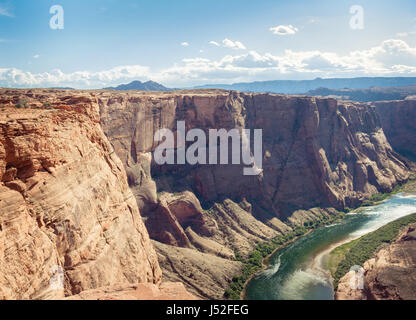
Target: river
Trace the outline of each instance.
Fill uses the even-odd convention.
[[[248,283],[246,290],[246,298],[250,300],[333,300],[334,296],[331,276],[327,266],[328,255],[335,247],[373,231],[394,220],[416,212],[416,195],[400,193],[375,206],[359,209],[355,212],[348,214],[344,220],[338,223],[318,229],[276,252],[269,260],[270,266],[255,277]]]

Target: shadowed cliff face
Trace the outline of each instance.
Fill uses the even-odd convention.
[[[336,209],[355,206],[377,192],[390,190],[398,183],[408,179],[408,169],[386,140],[374,107],[363,104],[340,102],[335,100],[263,94],[248,94],[216,90],[199,90],[164,93],[116,92],[97,92],[102,126],[126,168],[129,184],[137,200],[150,235],[159,254],[159,259],[165,278],[172,281],[182,281],[192,293],[205,298],[220,299],[232,276],[241,268],[240,262],[234,261],[236,251],[245,258],[257,243],[287,232],[294,226],[325,216],[337,214]],[[263,129],[263,173],[258,176],[243,176],[243,165],[158,165],[152,161],[152,153],[157,146],[153,141],[156,130],[166,128],[176,132],[177,121],[185,121],[187,130],[198,127],[207,133],[209,129]]]
[[[387,137],[389,142],[396,151],[412,160],[416,160],[416,124],[414,120],[416,117],[416,100],[405,100],[401,101],[379,102],[375,103],[378,113],[380,117],[383,129]]]
[[[0,90],[0,104],[6,107],[0,114],[0,299],[37,299],[60,298],[98,287],[136,283],[147,283],[160,284],[161,273],[155,252],[141,218],[135,199],[128,186],[127,179],[123,166],[100,127],[96,99],[91,93],[74,92],[70,94],[40,90],[30,91]],[[50,284],[52,277],[59,269],[64,273],[64,288],[55,290]],[[18,109],[13,107],[19,99],[26,99],[29,108]]]
[[[78,298],[114,297],[122,288],[124,296],[144,297],[139,288],[147,288],[151,297],[165,297],[167,291],[160,286],[161,274],[158,258],[167,281],[180,281],[198,297],[219,299],[231,278],[241,270],[241,263],[235,260],[237,251],[244,258],[256,247],[257,243],[277,236],[318,217],[337,214],[336,209],[354,206],[379,191],[390,191],[395,184],[408,179],[408,169],[386,140],[374,107],[326,99],[218,91],[182,91],[166,93],[114,92],[100,91],[4,90],[0,91],[0,105],[5,107],[0,116],[0,298],[55,298],[86,292]],[[243,165],[217,165],[201,166],[179,165],[160,166],[152,161],[152,153],[157,146],[154,142],[154,133],[161,128],[175,129],[178,120],[186,121],[186,129],[263,129],[263,172],[258,176],[243,176]],[[64,290],[51,290],[50,279],[56,267],[62,268],[65,274]],[[14,106],[23,98],[29,107],[19,109]],[[167,285],[177,289],[181,296],[190,297],[176,285]],[[139,207],[147,228],[147,232],[140,216]],[[397,119],[390,127],[395,127],[401,120]]]
[[[336,214],[336,210],[355,205],[378,191],[388,191],[397,183],[407,179],[408,171],[387,143],[374,108],[366,105],[344,103],[340,104],[336,100],[218,91],[199,91],[164,93],[120,93],[101,91],[92,92],[44,90],[2,90],[0,104],[7,106],[0,116],[0,209],[0,232],[1,296],[5,298],[54,298],[102,287],[108,288],[90,294],[99,296],[115,286],[128,288],[124,285],[150,282],[159,284],[161,276],[155,253],[139,214],[138,205],[155,246],[166,280],[183,282],[197,297],[222,298],[223,291],[234,274],[239,272],[242,263],[235,261],[235,252],[246,257],[259,241],[267,240],[319,216]],[[243,165],[179,166],[159,166],[152,162],[152,152],[155,148],[154,133],[161,128],[176,130],[177,120],[185,120],[186,129],[263,129],[263,173],[258,176],[243,176]],[[50,290],[51,272],[57,265],[65,271],[65,288],[59,292]],[[15,109],[15,104],[23,97],[30,108]],[[111,143],[104,135],[99,122]]]
[[[150,154],[156,146],[153,141],[154,132],[162,128],[168,128],[174,131],[177,120],[185,120],[187,129],[200,128],[206,131],[211,128],[230,130],[234,128],[263,129],[263,174],[255,177],[243,176],[242,165],[187,166],[183,165],[164,166],[152,165],[152,174],[158,185],[158,190],[174,191],[193,190],[202,201],[211,203],[227,197],[240,202],[245,197],[253,206],[253,214],[265,221],[273,217],[285,219],[298,209],[307,209],[317,206],[341,209],[354,206],[379,191],[389,191],[397,183],[407,179],[407,169],[386,140],[374,107],[363,104],[341,102],[331,99],[321,99],[260,94],[248,94],[218,91],[213,92],[199,91],[186,93],[154,94],[131,93],[127,94],[102,93],[98,95],[103,127],[127,168],[130,183],[141,206],[155,202],[154,186],[150,176]]]

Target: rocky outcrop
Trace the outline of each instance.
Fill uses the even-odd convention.
[[[171,245],[186,247],[192,246],[185,232],[186,226],[193,225],[198,227],[204,224],[204,214],[199,202],[193,194],[189,192],[184,193],[179,195],[164,193],[159,197],[160,201],[158,206],[155,206],[154,210],[149,211],[146,216],[146,224],[150,232],[151,238]]]
[[[186,129],[200,128],[205,131],[210,128],[225,129],[229,130],[234,128],[263,129],[263,174],[255,177],[242,175],[242,165],[189,166],[158,166],[153,163],[151,169],[159,191],[177,192],[181,190],[192,190],[202,201],[210,203],[227,197],[239,202],[244,198],[253,205],[253,215],[263,220],[277,218],[285,220],[296,210],[320,206],[333,207],[339,209],[355,206],[363,200],[380,191],[389,191],[396,183],[405,181],[408,176],[407,168],[387,142],[374,107],[363,104],[344,102],[328,99],[260,94],[250,94],[222,91],[192,91],[167,93],[98,93],[103,128],[123,162],[131,173],[129,180],[133,190],[137,190],[140,205],[155,204],[155,185],[148,183],[151,179],[148,154],[155,149],[154,133],[163,127],[176,131],[176,120],[186,121]]]
[[[41,90],[18,91],[12,90],[0,90],[0,104],[5,108],[0,113],[0,299],[55,299],[76,294],[86,290],[119,284],[148,283],[158,286],[161,281],[161,273],[155,252],[141,218],[136,201],[127,184],[127,177],[122,164],[100,127],[98,107],[94,94],[82,92],[64,92]],[[63,288],[51,285],[51,280],[62,276]],[[26,100],[22,109],[15,108],[15,104],[22,99]]]
[[[375,103],[381,122],[383,129],[390,143],[395,150],[403,155],[403,156],[408,157],[412,160],[416,160],[416,125],[414,120],[416,116],[416,99],[410,99],[408,100],[397,101],[379,102]]]
[[[154,240],[154,245],[158,253],[159,260],[165,279],[169,281],[182,281],[192,293],[201,298],[216,299],[222,299],[224,290],[234,275],[239,273],[241,266],[240,262],[235,261],[237,252],[246,258],[259,242],[272,238],[280,233],[267,226],[256,219],[239,205],[230,200],[224,200],[222,204],[216,204],[209,210],[203,210],[195,196],[190,191],[179,194],[172,194],[164,193],[160,195],[160,205],[153,211],[145,215],[146,226],[151,230],[150,235]]]
[[[416,224],[408,227],[399,237],[397,241],[379,251],[374,257],[363,264],[364,274],[364,288],[361,290],[355,290],[351,289],[350,282],[354,275],[354,271],[350,272],[341,279],[336,293],[336,300],[416,300],[416,238]]]
[[[197,298],[192,295],[187,291],[182,283],[171,283],[167,282],[162,284],[159,286],[149,283],[145,283],[125,285],[113,285],[115,286],[101,288],[84,291],[77,295],[68,297],[67,300],[197,300]]]
[[[0,115],[0,297],[9,299],[60,298],[92,290],[79,297],[104,296],[111,298],[114,291],[121,292],[125,285],[152,283],[159,287],[161,278],[157,255],[167,280],[175,282],[180,281],[197,297],[220,299],[228,283],[241,267],[235,256],[246,257],[260,242],[290,231],[294,227],[356,205],[379,191],[389,191],[398,183],[408,179],[408,170],[401,157],[394,152],[386,139],[374,107],[329,99],[263,94],[248,94],[218,90],[180,91],[163,93],[96,91],[12,90],[2,89],[0,93],[0,106],[6,106]],[[155,150],[154,133],[162,127],[177,131],[176,123],[180,120],[186,121],[186,129],[263,129],[263,170],[259,176],[243,176],[244,165],[156,165],[151,154]],[[59,291],[50,289],[51,272],[64,272],[64,289]],[[156,256],[142,218],[157,250]],[[131,288],[127,288],[126,296],[131,296]]]
[[[204,253],[195,249],[176,247],[157,242],[153,242],[158,254],[159,262],[162,268],[165,281],[179,282],[183,283],[189,291],[198,297],[209,299],[223,299],[224,291],[227,287],[233,276],[239,273],[243,263],[229,259],[225,259],[213,254]]]
[[[237,264],[233,259],[236,252],[245,257],[260,242],[289,231],[293,226],[334,214],[339,210],[356,206],[377,192],[390,191],[398,183],[406,181],[409,175],[407,167],[400,156],[395,153],[387,141],[374,107],[363,104],[316,98],[262,94],[249,94],[217,90],[195,90],[164,93],[133,92],[123,93],[97,91],[103,129],[126,168],[129,183],[158,252],[164,274],[172,281],[183,281],[194,294],[207,298],[221,298],[225,283],[230,280]],[[258,176],[243,176],[243,165],[156,165],[150,156],[157,146],[153,140],[156,130],[167,128],[177,133],[177,121],[185,121],[187,130],[199,128],[206,132],[210,129],[263,129],[263,172]],[[197,280],[204,270],[220,266],[231,273],[204,276],[202,282]],[[314,207],[328,208],[321,210]]]

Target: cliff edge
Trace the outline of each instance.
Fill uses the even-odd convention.
[[[127,178],[123,165],[102,130],[99,121],[98,103],[93,93],[44,90],[13,90],[1,89],[0,94],[0,193],[0,299],[59,299],[77,294],[87,290],[116,285],[121,286],[138,283],[152,285],[156,288],[160,287],[162,273],[157,260],[157,256],[144,225],[135,199],[127,183]]]

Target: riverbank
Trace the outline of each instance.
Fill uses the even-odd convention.
[[[269,259],[277,252],[303,237],[311,233],[316,229],[336,223],[345,218],[345,212],[338,212],[334,215],[325,215],[320,219],[305,223],[303,227],[293,227],[293,231],[287,234],[278,236],[270,241],[260,243],[253,252],[249,255],[247,259],[243,259],[237,252],[236,255],[243,265],[240,275],[234,276],[228,288],[224,294],[224,299],[237,300],[244,300],[247,285],[259,272],[263,271],[269,267]]]
[[[362,266],[365,262],[371,258],[384,246],[391,243],[396,240],[402,228],[416,222],[416,213],[414,213],[391,222],[373,232],[367,234],[359,238],[338,247],[330,253],[330,260],[340,261],[337,263],[332,261],[332,270],[336,269],[332,272],[334,290],[336,290],[338,285],[339,280],[349,272],[351,267],[358,265]]]
[[[404,190],[408,192],[414,189],[408,186],[416,185],[415,181],[405,184],[386,195],[384,201],[377,201],[378,205],[361,207],[348,211],[352,214],[345,215],[348,219],[332,224],[326,228],[319,228],[323,225],[315,226],[309,230],[307,234],[302,234],[286,243],[276,247],[265,256],[253,273],[242,279],[246,282],[240,282],[239,287],[232,283],[237,292],[241,289],[239,297],[234,295],[234,299],[246,298],[251,299],[333,299],[333,294],[330,273],[325,264],[327,256],[331,250],[345,242],[377,229],[381,226],[401,216],[411,214],[416,207],[414,195],[408,200],[396,193]],[[300,286],[304,281],[310,290],[315,286],[317,291],[309,291],[304,294],[295,294],[303,290]],[[273,265],[269,272],[260,273],[268,268],[272,263]],[[261,275],[260,279],[256,275]]]
[[[313,232],[313,230],[308,230],[304,235],[298,236],[294,238],[290,241],[278,247],[271,253],[262,260],[262,268],[255,273],[254,273],[248,278],[244,284],[243,289],[240,295],[240,300],[245,300],[246,291],[247,285],[256,275],[270,267],[270,263],[269,262],[271,257],[280,250],[284,248],[294,242],[298,240],[300,237],[305,236]]]
[[[356,289],[351,287],[351,281],[355,280],[356,272],[348,272],[339,280],[337,289],[334,294],[335,300],[416,300],[416,278],[414,277],[416,264],[416,214],[399,220],[402,222],[396,221],[385,228],[395,229],[393,237],[389,237],[389,232],[392,236],[393,230],[380,230],[380,235],[372,234],[373,238],[381,237],[381,234],[387,238],[392,238],[384,242],[375,250],[370,259],[359,265],[362,270],[362,288]],[[349,251],[351,252],[360,245],[360,241]],[[371,245],[370,241],[370,246],[365,244],[364,249],[368,250]]]
[[[358,262],[365,258],[366,256],[363,251],[361,256],[357,251],[364,246],[366,241],[368,242],[368,246],[377,242],[377,239],[383,239],[387,242],[392,242],[399,232],[397,229],[396,224],[406,220],[407,216],[390,223],[371,233],[355,239],[350,239],[338,244],[334,249],[330,251],[328,259],[328,267],[334,280],[333,284],[335,291],[337,286],[339,279],[346,274],[351,266],[355,265],[359,265]],[[408,182],[403,185],[396,188],[393,192],[388,194],[388,197],[380,196],[375,197],[376,199],[380,199],[376,204],[381,202],[398,193],[416,194],[416,174],[413,172]],[[378,232],[384,232],[391,237],[389,238],[385,238]],[[374,248],[370,253],[374,255],[378,248]],[[350,260],[358,264],[350,264],[353,262],[347,263]],[[353,256],[355,252],[359,256]],[[413,221],[411,217],[409,224]]]
[[[396,194],[403,192],[408,193],[416,193],[416,172],[412,172],[411,176],[407,182],[401,185],[396,185],[394,189],[390,192],[386,193],[380,193],[376,194],[369,199],[363,202],[360,207],[359,207],[355,209],[376,205]]]

